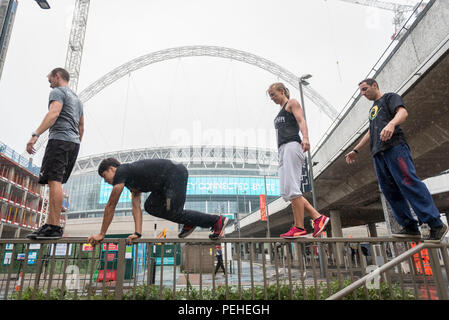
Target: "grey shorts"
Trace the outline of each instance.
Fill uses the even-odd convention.
[[[303,195],[301,187],[302,181],[302,169],[305,162],[305,155],[301,145],[299,142],[293,141],[280,146],[278,151],[279,163],[279,167],[278,174],[279,172],[280,191],[281,195],[285,201],[289,201]]]

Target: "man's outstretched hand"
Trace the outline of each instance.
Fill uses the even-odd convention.
[[[131,245],[133,240],[136,239],[140,238],[140,237],[134,234],[133,234],[129,236],[128,236],[127,240],[127,244]]]
[[[88,243],[95,245],[99,243],[104,239],[104,235],[100,234],[96,234],[98,235],[93,235],[88,238]]]

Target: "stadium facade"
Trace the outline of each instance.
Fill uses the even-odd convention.
[[[246,215],[259,209],[260,203],[259,195],[265,195],[265,185],[267,204],[280,196],[279,180],[277,176],[278,164],[277,150],[240,147],[227,147],[191,146],[189,147],[166,147],[128,150],[95,155],[79,158],[70,178],[65,187],[70,196],[70,209],[67,215],[67,220],[75,223],[75,219],[96,218],[103,217],[104,209],[112,189],[97,173],[99,163],[105,158],[114,157],[122,163],[128,163],[143,159],[167,159],[184,164],[189,172],[185,209],[190,209],[212,214],[224,214],[233,220],[237,217],[241,218]],[[125,188],[118,203],[115,216],[132,217],[130,192]],[[143,194],[142,204],[148,194]]]

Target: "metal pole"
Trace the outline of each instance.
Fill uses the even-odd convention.
[[[311,186],[311,190],[313,203],[313,206],[316,210],[317,206],[313,178],[313,167],[311,154],[310,149],[307,152],[308,169],[309,181],[309,182]],[[299,84],[299,88],[301,101],[301,105],[303,110],[304,119],[306,122],[306,113],[304,101],[303,91],[303,87],[302,79],[300,79]]]
[[[317,209],[317,204],[314,186],[313,169],[312,157],[311,156],[310,147],[307,153],[308,169],[309,181],[311,188],[312,197],[313,205],[314,208]],[[303,110],[303,114],[305,122],[306,122],[306,113],[304,100],[303,89],[303,83],[304,79],[300,78],[299,83],[299,88],[301,101],[301,105]],[[319,248],[318,253],[319,251],[320,273],[321,277],[325,277],[324,268],[323,254],[322,250],[321,243],[318,243]]]
[[[241,238],[240,225],[239,207],[239,193],[240,185],[238,185],[237,188],[237,216],[238,230],[239,238]]]

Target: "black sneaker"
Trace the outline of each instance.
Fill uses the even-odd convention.
[[[184,225],[181,231],[178,235],[179,238],[184,238],[191,234],[194,230],[195,230],[196,226],[192,226]]]
[[[29,239],[34,240],[54,240],[62,238],[63,233],[63,229],[59,226],[50,225],[48,224],[44,224],[44,225],[34,232],[25,236]]]
[[[391,235],[394,237],[399,238],[421,238],[421,234],[419,230],[417,229],[413,229],[405,227],[398,232]]]
[[[219,219],[211,229],[214,232],[208,236],[212,240],[216,240],[221,238],[224,234],[225,228],[230,219],[227,218],[222,216],[221,215]]]
[[[445,236],[448,231],[448,227],[444,224],[440,227],[436,228],[431,228],[429,238],[425,240],[441,241],[443,240]]]

